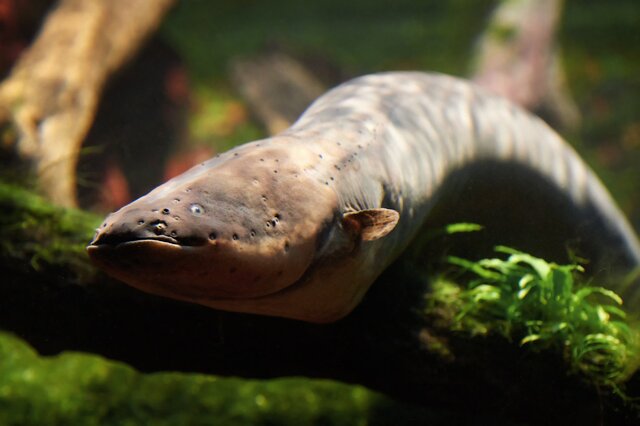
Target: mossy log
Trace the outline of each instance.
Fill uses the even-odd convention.
[[[453,421],[460,416],[399,404],[380,394],[359,386],[343,384],[326,380],[311,380],[300,378],[287,378],[264,381],[217,377],[195,374],[166,373],[142,374],[122,363],[108,361],[98,356],[68,352],[54,357],[40,357],[27,345],[15,337],[0,332],[0,424],[39,425],[62,424],[102,425],[143,424],[172,425],[198,424],[243,425],[301,425],[325,424],[338,425],[367,424],[375,425],[392,424],[427,424],[435,422]]]
[[[569,373],[559,354],[528,351],[498,336],[472,337],[441,327],[442,321],[424,315],[426,284],[424,268],[416,267],[415,256],[402,258],[381,277],[354,314],[332,325],[316,325],[282,319],[227,313],[146,295],[103,276],[91,267],[83,249],[101,218],[88,213],[51,206],[41,198],[14,186],[0,184],[0,265],[3,277],[0,287],[0,329],[19,336],[45,357],[75,350],[95,355],[64,355],[54,358],[41,358],[14,337],[3,336],[0,345],[0,412],[10,421],[49,418],[68,424],[75,419],[84,422],[122,422],[159,418],[178,424],[196,411],[234,424],[283,424],[303,422],[330,424],[406,424],[412,421],[436,424],[454,423],[459,424],[503,424],[524,423],[636,424],[639,411],[610,392],[599,390]],[[629,395],[640,394],[636,381],[626,389]],[[269,403],[266,411],[258,405],[264,396]],[[86,417],[91,410],[95,406],[95,417]],[[95,354],[118,362],[105,362]],[[53,386],[64,381],[69,387]],[[239,379],[219,379],[229,375]]]

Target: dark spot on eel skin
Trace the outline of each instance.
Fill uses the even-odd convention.
[[[139,219],[137,223],[139,224],[137,225],[141,225],[145,223],[146,222],[142,219]],[[105,224],[104,224],[103,227],[107,225]]]
[[[170,214],[170,210],[167,208],[163,208],[161,212],[164,215],[166,215]]]
[[[279,270],[281,271],[278,271],[277,276],[282,276],[283,274],[283,270]]]
[[[234,233],[232,236],[233,241],[234,240],[238,240],[239,239],[238,235]]]
[[[252,229],[250,232],[250,237],[255,237],[256,235],[256,231]]]
[[[324,158],[322,154],[318,154],[318,156],[321,160],[322,159]]]
[[[235,273],[237,270],[237,268],[235,267],[231,267],[229,270],[230,273]]]
[[[289,251],[290,246],[288,241],[285,241],[284,246],[284,251],[287,252]]]
[[[214,232],[211,232],[209,235],[209,239],[212,240],[216,240],[217,236],[218,235]]]
[[[171,231],[170,235],[173,237],[177,237],[177,233],[174,229],[173,231]]]

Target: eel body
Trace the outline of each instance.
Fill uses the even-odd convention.
[[[501,98],[489,94],[467,81],[443,75],[412,72],[372,74],[342,84],[316,100],[291,128],[274,137],[242,145],[192,168],[107,217],[88,249],[91,259],[109,274],[143,291],[225,310],[285,317],[320,323],[334,321],[350,313],[383,270],[406,248],[426,224],[460,220],[496,222],[497,230],[508,221],[515,224],[508,232],[530,229],[524,241],[539,243],[554,240],[564,250],[565,239],[584,249],[580,253],[595,260],[593,267],[624,273],[640,265],[640,247],[636,235],[596,176],[564,141],[542,121]],[[637,295],[630,289],[630,300]]]

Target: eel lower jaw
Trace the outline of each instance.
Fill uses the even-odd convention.
[[[198,268],[180,265],[176,270],[158,275],[158,270],[172,262],[162,261],[144,267],[145,262],[155,257],[158,251],[169,258],[185,258],[185,251],[195,254],[199,251],[197,247],[185,247],[169,242],[152,239],[123,242],[118,244],[92,244],[87,247],[88,254],[92,261],[112,277],[137,289],[149,294],[196,304],[225,311],[238,312],[283,317],[317,323],[325,323],[334,321],[348,313],[351,309],[341,310],[336,314],[316,313],[308,313],[303,304],[294,303],[299,298],[298,293],[302,293],[301,298],[309,300],[310,305],[317,306],[319,298],[317,292],[312,289],[306,289],[309,283],[304,275],[282,287],[258,294],[251,292],[240,294],[229,294],[216,289],[212,295],[206,288],[196,287],[190,289],[190,285],[198,282],[198,277],[191,278],[177,285],[172,281],[164,281],[164,277],[169,277],[176,271],[191,271]]]
[[[150,238],[131,240],[119,242],[110,242],[106,243],[102,242],[91,242],[86,248],[89,253],[104,250],[109,250],[122,249],[144,244],[144,245],[153,244],[160,246],[176,246],[181,247],[182,245],[176,239],[169,237],[163,238]]]
[[[183,247],[193,247],[204,246],[207,242],[201,238],[190,238],[186,237],[180,238],[176,238],[166,235],[156,235],[158,236],[133,238],[129,237],[125,238],[112,236],[97,236],[87,247],[87,249],[94,247],[111,247],[115,248],[124,247],[131,244],[140,243],[163,243]]]
[[[139,239],[120,242],[98,243],[92,242],[86,248],[87,254],[93,263],[111,270],[121,263],[127,264],[134,259],[129,259],[128,254],[134,252],[142,250],[147,251],[152,250],[156,252],[175,252],[185,248],[174,239],[157,239]]]

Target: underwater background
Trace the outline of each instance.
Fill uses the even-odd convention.
[[[33,180],[7,150],[15,133],[0,127],[0,269],[0,424],[524,424],[638,424],[640,380],[631,374],[640,360],[635,319],[618,312],[616,295],[581,293],[570,268],[558,270],[555,281],[536,280],[541,289],[566,289],[567,303],[558,309],[581,313],[570,317],[535,311],[549,321],[535,330],[552,337],[535,347],[528,319],[515,321],[513,312],[532,312],[499,283],[482,294],[443,279],[425,299],[426,280],[435,282],[441,271],[424,270],[414,258],[402,258],[384,274],[355,314],[336,324],[320,326],[279,319],[221,312],[138,293],[100,274],[87,261],[84,249],[105,213],[115,209],[190,166],[241,143],[268,136],[272,128],[243,89],[241,64],[261,64],[261,58],[285,57],[313,76],[321,92],[347,79],[372,72],[392,70],[425,70],[471,77],[476,69],[479,39],[488,32],[508,42],[514,30],[490,27],[491,15],[501,1],[430,0],[362,1],[220,1],[190,0],[177,3],[139,54],[109,82],[81,152],[77,172],[79,209],[60,208],[34,193]],[[640,4],[636,0],[565,0],[554,36],[568,94],[580,120],[557,130],[575,147],[605,183],[638,232],[640,223]],[[52,2],[30,1],[21,23],[16,51],[26,48]],[[15,56],[8,26],[0,34],[0,75],[7,76]],[[576,304],[576,293],[589,298],[589,304]],[[501,303],[484,305],[476,301],[494,297]],[[588,339],[572,347],[575,336]],[[473,281],[467,275],[454,275],[456,279]],[[304,97],[293,110],[304,108]]]

